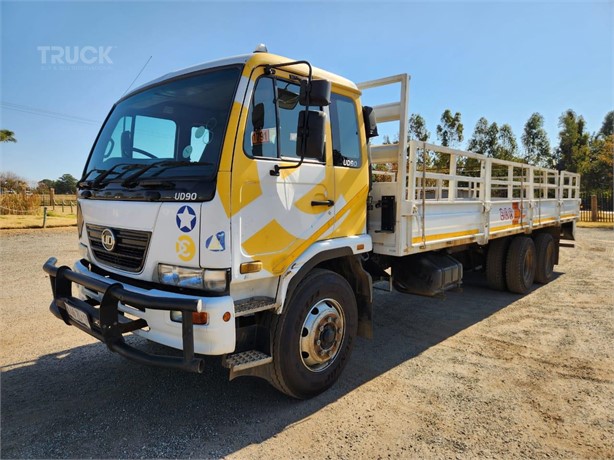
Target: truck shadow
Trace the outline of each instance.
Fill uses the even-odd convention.
[[[217,358],[208,359],[205,374],[198,375],[137,365],[107,351],[105,346],[98,343],[77,347],[60,353],[43,356],[32,362],[15,364],[2,370],[1,414],[2,428],[2,458],[74,458],[78,457],[133,458],[220,457],[267,440],[291,425],[297,423],[364,384],[463,330],[485,319],[518,300],[522,296],[485,289],[482,277],[467,273],[463,292],[450,292],[443,298],[427,298],[376,290],[374,310],[374,340],[357,339],[351,360],[339,382],[326,393],[307,401],[296,401],[279,393],[262,380],[251,378],[240,378],[228,383],[226,369],[221,367]],[[153,352],[159,347],[131,336],[129,340]]]

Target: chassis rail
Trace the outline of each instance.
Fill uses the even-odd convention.
[[[75,272],[66,266],[56,267],[57,259],[52,257],[43,266],[43,270],[49,275],[54,298],[50,306],[51,312],[68,325],[72,325],[105,343],[110,350],[119,354],[128,359],[144,364],[202,373],[204,369],[204,360],[194,356],[194,337],[192,312],[202,312],[202,303],[201,299],[155,297],[126,290],[121,283],[111,282],[107,283],[80,273]],[[141,310],[149,309],[160,310],[178,310],[182,312],[183,357],[150,354],[128,345],[124,340],[123,334],[148,327],[147,322],[143,319],[131,320],[120,314],[118,306],[119,301]],[[72,283],[74,283],[103,295],[99,307],[72,296]]]

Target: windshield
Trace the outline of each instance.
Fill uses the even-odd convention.
[[[124,186],[134,186],[140,181],[190,178],[211,179],[216,173],[224,136],[235,91],[241,70],[238,66],[210,71],[173,81],[147,89],[119,102],[113,110],[103,128],[93,149],[84,174],[85,178],[99,186],[107,183],[121,181]]]

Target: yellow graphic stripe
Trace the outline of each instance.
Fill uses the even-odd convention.
[[[340,221],[344,216],[346,214],[357,209],[364,210],[364,208],[368,192],[368,186],[364,185],[354,196],[336,215],[337,221]]]
[[[470,236],[475,235],[479,233],[479,229],[473,229],[471,230],[463,231],[430,235],[426,235],[424,239],[425,242],[430,242],[438,240],[442,240],[460,237],[465,236]],[[423,242],[423,238],[421,237],[416,237],[412,239],[412,244],[417,244]]]
[[[301,243],[283,259],[273,265],[270,271],[275,274],[280,274],[301,254],[310,246],[315,242],[319,240],[322,235],[333,226],[336,218],[331,218],[308,239]],[[368,192],[368,185],[366,185],[336,214],[336,217],[341,217],[346,213],[354,206],[360,203],[361,197],[363,200]]]
[[[512,225],[507,225],[495,227],[492,227],[490,231],[492,232],[504,230],[513,229],[520,229],[524,226],[517,224],[510,224]]]
[[[534,223],[537,225],[541,225],[547,223],[553,222],[557,219],[553,217],[551,218],[537,219],[537,222]]]

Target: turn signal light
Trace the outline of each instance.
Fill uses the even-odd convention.
[[[202,325],[208,323],[208,316],[206,312],[193,312],[192,314],[193,322],[194,324],[198,324]]]
[[[258,272],[262,270],[262,262],[260,261],[253,261],[255,262],[250,262],[242,263],[240,266],[240,274],[254,273]]]
[[[208,324],[208,316],[207,312],[192,312],[192,318],[193,324],[204,325]],[[182,322],[182,311],[171,311],[171,320],[175,322]]]

